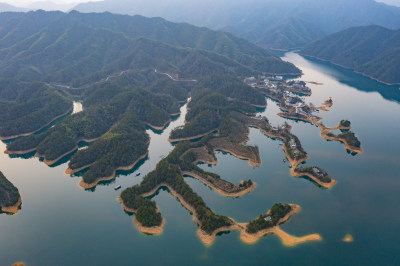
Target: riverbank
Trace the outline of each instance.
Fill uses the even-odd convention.
[[[194,136],[183,138],[174,139],[168,138],[168,142],[175,143],[175,142],[179,142],[183,141],[192,140],[196,139],[201,138],[210,134],[218,130],[218,128],[216,128],[214,129],[209,131],[205,133],[204,133]]]
[[[313,181],[319,185],[328,189],[332,187],[336,184],[336,180],[335,180],[331,178],[331,181],[329,183],[323,182],[316,177],[310,173],[306,172],[298,172],[297,170],[299,165],[301,164],[309,158],[308,156],[299,160],[293,159],[291,158],[285,145],[284,143],[283,145],[283,149],[288,160],[291,165],[291,175],[296,178],[299,177],[306,176],[313,180]]]
[[[155,126],[149,123],[145,123],[146,125],[154,130],[161,131],[165,129],[168,124],[173,120],[169,119],[161,126]],[[180,114],[179,112],[178,115]]]
[[[17,214],[19,210],[22,203],[22,200],[20,196],[19,198],[16,204],[15,204],[11,206],[1,206],[1,211],[5,213],[12,214]]]
[[[321,130],[320,135],[327,140],[332,141],[338,141],[343,143],[346,149],[356,153],[361,154],[362,152],[362,148],[360,147],[356,147],[352,146],[348,143],[346,139],[341,138],[335,135],[329,135],[330,131],[337,130],[349,130],[351,129],[351,125],[350,127],[346,127],[339,125],[335,127],[329,128],[325,126],[321,123],[316,123],[320,129]]]
[[[176,198],[186,209],[192,213],[193,221],[197,223],[199,227],[197,231],[197,235],[202,242],[207,246],[212,245],[215,240],[217,235],[222,232],[233,231],[240,231],[240,239],[245,243],[250,244],[254,244],[262,237],[268,234],[276,234],[281,239],[283,244],[287,246],[292,246],[311,241],[321,241],[322,237],[318,234],[312,234],[301,237],[295,237],[288,234],[280,229],[279,225],[285,222],[293,215],[301,211],[301,207],[291,203],[292,210],[286,215],[278,221],[277,226],[260,231],[255,234],[250,234],[246,232],[247,224],[249,223],[239,223],[232,219],[231,218],[232,225],[218,228],[210,234],[207,233],[201,229],[201,223],[197,216],[196,210],[189,204],[174,190],[166,183],[161,183],[152,190],[141,195],[143,197],[149,197],[155,194],[161,187],[165,187],[169,190],[170,194]],[[123,203],[121,199],[124,210],[130,212],[134,212],[134,210],[127,208]],[[149,228],[142,228],[143,230],[147,230]]]
[[[327,62],[331,64],[345,69],[350,70],[357,74],[367,77],[378,82],[389,86],[396,85],[400,85],[400,83],[391,83],[383,81],[377,78],[365,73],[356,71],[355,69],[341,65],[342,64],[335,63],[329,60],[325,59],[319,57],[301,53],[298,54],[307,58],[310,58],[325,62]]]
[[[147,151],[145,154],[140,157],[133,163],[127,166],[125,166],[117,167],[110,176],[106,177],[99,178],[95,181],[92,183],[87,183],[82,179],[79,183],[80,186],[85,189],[89,189],[93,188],[98,185],[98,183],[102,182],[103,181],[109,181],[115,178],[116,174],[116,172],[121,170],[124,171],[128,171],[132,169],[135,165],[148,156],[149,152]]]
[[[63,117],[67,115],[73,111],[73,104],[68,111],[64,113],[59,115],[54,118],[49,122],[43,126],[38,129],[35,130],[31,132],[27,133],[18,134],[13,136],[9,136],[3,137],[5,136],[0,136],[0,140],[10,140],[15,139],[19,137],[22,137],[31,135],[36,133],[42,130],[58,119]]]
[[[69,155],[77,150],[78,150],[79,147],[77,146],[75,147],[71,150],[61,155],[55,159],[54,160],[50,160],[44,159],[44,161],[43,161],[47,166],[51,166],[55,164],[59,161],[65,157]],[[40,155],[34,155],[37,157],[43,157]]]
[[[195,173],[187,171],[182,171],[182,175],[190,176],[198,180],[218,193],[223,196],[228,197],[239,197],[249,193],[256,187],[256,183],[254,181],[251,186],[244,189],[238,192],[230,192],[223,190],[199,175]],[[239,187],[237,186],[235,185],[235,187]]]

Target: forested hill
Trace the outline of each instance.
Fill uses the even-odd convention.
[[[184,24],[171,23],[159,18],[150,19],[138,16],[133,17],[129,16],[115,15],[109,13],[97,14],[81,14],[75,11],[70,13],[37,11],[25,13],[0,13],[0,77],[12,77],[27,81],[39,80],[66,84],[78,79],[89,79],[96,73],[105,76],[109,74],[128,69],[157,68],[163,70],[194,77],[210,73],[229,73],[243,74],[251,72],[260,72],[280,74],[301,74],[295,66],[272,55],[266,50],[228,33],[213,31]]]
[[[383,82],[393,84],[400,84],[400,30],[395,31],[378,26],[367,26],[365,27],[358,27],[352,28],[333,34],[318,41],[314,42],[302,50],[301,54],[311,56],[334,63],[361,73]]]
[[[122,14],[138,14],[151,17],[159,16],[174,22],[187,22],[191,24],[229,31],[264,47],[279,49],[289,49],[304,46],[308,43],[321,37],[351,27],[375,24],[394,29],[400,28],[400,8],[379,3],[374,0],[254,0],[165,0],[105,0],[103,1],[78,4],[75,9],[82,12],[102,12],[107,11]]]

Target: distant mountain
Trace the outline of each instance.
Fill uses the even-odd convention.
[[[349,68],[383,82],[391,84],[400,84],[400,30],[392,30],[379,26],[368,26],[364,27],[357,27],[348,29],[328,36],[320,40],[314,42],[309,45],[299,53],[310,56],[329,61],[333,63],[344,67]]]
[[[133,17],[129,16],[115,15],[109,13],[97,14],[82,14],[75,11],[70,13],[37,11],[25,13],[8,13],[0,14],[0,77],[11,77],[27,81],[37,80],[67,84],[75,83],[90,81],[96,77],[118,72],[123,70],[132,69],[136,70],[154,68],[193,77],[209,74],[223,74],[230,73],[238,75],[254,73],[295,74],[301,73],[293,64],[284,62],[264,49],[226,32],[219,32],[184,24],[171,23],[163,19],[157,18],[151,19],[138,16]]]
[[[79,4],[74,9],[84,12],[98,12],[109,11],[115,13],[134,15],[138,14],[151,17],[159,16],[174,22],[187,22],[195,25],[230,31],[235,34],[265,47],[279,49],[290,49],[300,47],[323,36],[354,26],[364,26],[374,24],[393,29],[400,29],[400,8],[391,6],[371,0],[268,0],[261,1],[257,0],[189,0],[105,0],[105,1]]]
[[[17,7],[13,6],[6,3],[0,3],[0,12],[25,12],[29,10],[25,8]]]
[[[25,7],[29,8],[31,10],[38,10],[40,9],[48,11],[68,11],[76,5],[77,4],[72,3],[60,4],[55,3],[51,1],[37,1],[39,2],[34,2]]]

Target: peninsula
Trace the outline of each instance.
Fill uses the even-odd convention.
[[[7,179],[1,171],[0,174],[0,202],[1,212],[6,213],[12,214],[16,214],[19,210],[22,202],[21,197],[17,188],[8,180]]]

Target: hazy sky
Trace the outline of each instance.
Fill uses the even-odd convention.
[[[26,6],[32,3],[37,2],[48,1],[46,0],[0,0],[0,2],[7,3],[16,6],[21,6],[19,7]],[[57,4],[68,4],[75,3],[86,2],[93,1],[91,2],[99,1],[103,1],[101,0],[48,0],[50,1]]]
[[[11,5],[23,7],[35,2],[48,1],[50,1],[57,4],[66,4],[77,3],[86,2],[93,1],[91,2],[100,1],[104,1],[102,0],[0,0],[0,2],[11,4]],[[384,2],[389,4],[400,5],[400,0],[375,0],[378,2]],[[189,1],[191,0],[187,0]]]

